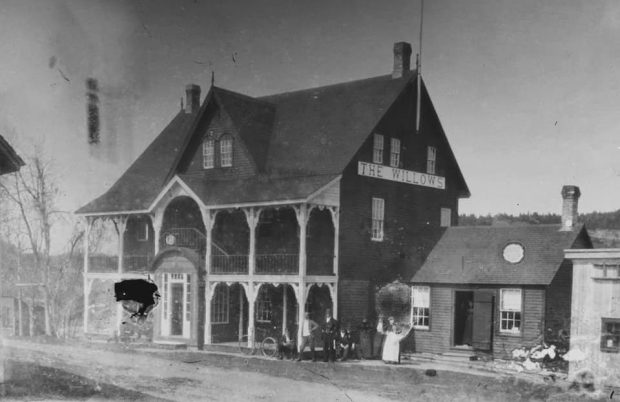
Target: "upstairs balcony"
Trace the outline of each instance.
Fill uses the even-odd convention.
[[[125,219],[126,229],[116,222],[115,227],[123,231],[123,241],[118,245],[123,257],[121,272],[143,272],[153,270],[152,264],[155,256],[167,248],[188,248],[193,250],[205,260],[209,255],[209,261],[205,264],[212,275],[248,275],[252,266],[254,275],[298,275],[300,271],[300,260],[305,261],[306,275],[321,276],[334,274],[336,243],[333,219],[329,210],[316,208],[304,210],[308,214],[300,216],[299,207],[289,206],[270,208],[231,209],[207,212],[212,220],[203,222],[204,217],[200,210],[185,197],[171,202],[164,213],[159,228],[155,227],[150,216],[130,216]],[[89,272],[112,273],[119,272],[119,259],[117,255],[106,255],[94,252],[89,258]],[[207,234],[210,234],[211,246],[207,251]],[[305,258],[300,258],[300,251],[304,252]],[[210,232],[205,231],[210,226]]]

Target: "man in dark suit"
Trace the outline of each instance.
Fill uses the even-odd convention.
[[[326,362],[329,360],[333,362],[335,359],[335,350],[336,342],[338,338],[339,334],[339,324],[337,320],[332,317],[330,309],[326,309],[326,315],[325,320],[322,326],[323,338],[324,343],[323,348],[324,356],[323,361]]]

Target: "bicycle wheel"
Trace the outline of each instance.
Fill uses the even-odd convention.
[[[248,355],[253,355],[255,352],[255,348],[254,346],[250,347],[248,345],[248,335],[243,335],[240,339],[238,345],[238,349],[239,353],[242,353]]]
[[[267,337],[262,341],[261,346],[261,350],[263,355],[269,357],[275,357],[275,356],[277,352],[277,341],[272,337]]]

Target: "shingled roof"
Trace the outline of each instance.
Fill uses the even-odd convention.
[[[136,161],[106,193],[77,211],[84,214],[145,211],[173,176],[182,172],[179,167],[198,129],[210,106],[214,103],[227,113],[256,164],[261,180],[253,179],[252,183],[265,183],[265,177],[272,181],[274,190],[282,187],[278,179],[301,180],[301,184],[292,188],[291,196],[304,198],[315,192],[315,183],[331,180],[342,172],[380,120],[408,85],[414,85],[415,71],[395,79],[388,75],[269,96],[254,98],[217,87],[212,87],[199,111],[192,114],[180,112]],[[197,193],[204,196],[203,202],[208,205],[214,202],[204,187],[217,184],[198,181],[185,176]],[[248,196],[239,186],[239,180],[225,180],[229,187],[220,189],[230,198]],[[468,193],[467,187],[461,175],[460,186]],[[263,198],[256,193],[252,198]]]
[[[470,284],[522,285],[549,285],[564,260],[564,250],[575,247],[577,240],[582,240],[581,247],[591,246],[586,229],[580,226],[571,231],[561,231],[561,225],[528,225],[500,227],[488,226],[464,227],[451,227],[446,229],[420,269],[410,281],[416,283]],[[517,263],[507,262],[503,257],[504,247],[511,243],[520,243],[525,250],[523,259]]]

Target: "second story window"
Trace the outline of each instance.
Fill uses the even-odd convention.
[[[233,141],[231,136],[226,136],[220,139],[220,167],[231,167],[233,163]]]
[[[449,208],[441,208],[440,211],[440,227],[450,227],[451,225],[451,209]]]
[[[384,236],[384,199],[380,198],[376,198],[372,197],[372,213],[371,236],[371,240],[376,241],[382,241]]]
[[[373,147],[373,163],[382,164],[383,162],[384,140],[384,139],[383,135],[378,134],[374,134]]]
[[[436,161],[437,151],[435,147],[429,146],[427,149],[427,173],[430,174],[436,174]]]
[[[205,139],[203,143],[203,169],[212,169],[214,166],[214,141],[211,139]]]
[[[399,167],[400,163],[401,142],[399,139],[393,138],[391,139],[390,156],[390,166],[395,167]]]

